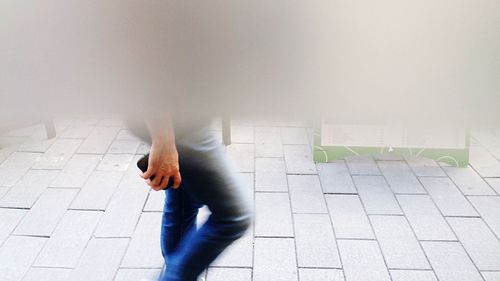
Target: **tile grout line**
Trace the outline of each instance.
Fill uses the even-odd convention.
[[[364,213],[367,218],[371,230],[373,234],[375,239],[374,240],[376,243],[381,255],[390,280],[392,281],[393,280],[392,275],[389,269],[386,258],[384,255],[381,247],[376,234],[372,223],[370,219],[366,210],[365,204],[364,204],[359,195],[359,191],[357,186],[351,173],[351,168],[350,170],[349,165],[346,165],[348,170],[355,189],[358,194],[357,197],[360,202],[363,209]],[[375,160],[375,164],[377,168],[377,170],[381,173],[379,174],[383,176],[382,172],[379,167],[376,161]],[[371,154],[370,157],[372,157]]]
[[[334,236],[334,241],[338,256],[340,264],[340,269],[344,278],[345,278],[344,266],[343,265],[342,256],[340,252],[340,248],[338,244],[338,240],[334,225],[332,220],[331,211],[327,202],[326,197],[324,192],[323,195],[323,200],[325,204],[327,210],[328,220]],[[318,174],[321,191],[323,191],[323,184],[321,180],[321,178]],[[315,163],[316,168],[317,170],[317,164],[319,163]],[[345,160],[341,160],[344,161],[344,166],[345,164]]]
[[[458,243],[464,251],[471,262],[483,280],[484,280],[484,278],[480,272],[480,271],[476,264],[472,259],[468,252],[466,250],[455,231],[451,226],[449,222],[446,217],[441,210],[437,205],[434,199],[429,193],[427,189],[423,183],[422,184],[421,179],[414,174],[419,182],[427,193],[427,195],[443,218],[446,224],[452,232],[455,237],[458,241],[446,241],[449,243]],[[463,195],[461,191],[449,177],[447,177],[459,191],[459,192]],[[422,248],[424,247],[423,246],[421,242],[419,240],[419,245],[420,243]],[[424,249],[424,253],[427,258],[427,254]],[[448,175],[446,172],[445,170],[445,174]],[[466,201],[470,204],[468,200]],[[437,278],[437,274],[435,273],[435,274]],[[443,243],[447,243],[445,242],[440,242]],[[432,265],[431,263],[431,267],[433,267]]]
[[[493,230],[490,225],[486,222],[482,216],[482,215],[477,209],[473,203],[471,202],[469,197],[473,197],[471,196],[466,196],[465,194],[458,186],[449,176],[449,180],[453,183],[453,185],[460,193],[465,198],[467,202],[477,214],[479,216],[475,217],[463,217],[466,218],[479,218],[487,227],[492,234],[496,237],[499,242],[500,240],[500,236],[497,235]],[[484,180],[476,170],[470,165],[467,165],[481,178],[484,182]],[[485,182],[491,190],[495,193],[495,192],[489,185],[486,181]],[[453,216],[448,216],[451,217]]]
[[[421,250],[430,268],[430,270],[433,274],[436,279],[438,278],[434,270],[434,268],[432,264],[419,239],[418,238],[414,228],[410,222],[402,206],[395,193],[393,193],[394,198],[398,206],[402,212],[405,221],[410,228],[413,235],[413,237],[418,245],[420,250]],[[420,181],[415,172],[408,163],[406,159],[404,161],[409,168],[410,166],[410,170],[413,176],[415,176],[417,180],[422,187],[426,194],[418,194],[418,196],[426,196],[430,198],[430,194],[429,196],[427,189],[424,186]],[[390,184],[385,176],[386,175],[381,174],[386,184],[390,187]]]
[[[284,159],[285,163],[285,172],[287,192],[290,209],[290,213],[292,226],[292,233],[295,255],[295,260],[296,264],[295,267],[297,275],[297,279],[296,280],[300,281],[299,267],[299,263],[297,249],[297,245],[295,237],[296,237],[295,232],[295,220],[293,212],[292,200],[291,199],[289,183],[288,178],[288,173],[286,167],[286,159]],[[281,146],[280,146],[283,152],[283,156],[285,157],[283,140],[281,126],[279,129],[279,134]]]
[[[120,268],[121,264],[122,264],[129,247],[132,241],[132,239],[133,233],[132,236],[129,238],[125,238],[123,239],[127,239],[127,244],[125,248],[118,264],[118,266],[115,271],[113,275],[112,281],[113,280],[115,280]],[[134,231],[135,233],[135,228]],[[140,217],[139,218],[140,220]]]
[[[376,242],[381,255],[384,262],[385,267],[389,276],[389,279],[392,280],[392,275],[383,252],[377,237],[377,235],[374,228],[367,211],[365,205],[361,199],[361,196],[359,196],[359,191],[353,176],[351,173],[351,168],[350,170],[349,165],[347,165],[347,168],[349,172],[349,174],[351,174],[351,179],[358,194],[357,196],[360,202],[369,224],[370,224],[370,228],[372,232]],[[380,168],[378,165],[377,161],[374,161],[377,168],[381,176],[385,177]],[[390,184],[389,187],[390,189]],[[392,192],[392,187],[391,190]]]
[[[50,238],[46,237],[37,237],[46,241],[43,242],[43,246],[40,249],[35,256],[35,257],[27,269],[24,273],[21,278],[21,280],[23,280],[31,269],[32,269],[34,264],[40,255],[44,248],[47,244]],[[12,237],[13,235],[9,236]]]
[[[252,204],[253,208],[253,215],[254,219],[252,221],[252,264],[250,277],[252,281],[254,278],[255,255],[255,244],[256,234],[255,230],[256,206],[255,200],[256,202],[256,193],[257,195],[256,188],[256,159],[255,132],[255,126],[252,125],[252,132],[254,141],[253,146],[254,147],[253,152],[254,170],[252,180],[253,178],[253,186],[252,184],[253,192]],[[209,281],[211,280],[206,280]]]
[[[49,187],[57,178],[57,176],[49,183],[47,189],[51,188],[52,189],[79,189],[70,201],[63,216],[58,220],[55,226],[47,240],[48,242],[53,235],[54,230],[58,228],[63,218],[69,211],[74,211],[70,207],[76,199],[80,193],[82,188],[90,179],[91,175],[97,171],[97,168],[103,159],[105,154],[87,153],[89,154],[81,153],[77,153],[78,150],[87,138],[83,138],[79,144],[75,151],[61,169],[55,169],[62,172],[67,165],[69,161],[75,157],[75,155],[93,155],[100,156],[99,161],[92,170],[87,178],[83,182],[82,186],[76,188],[54,187]],[[101,214],[98,221],[95,226],[85,246],[79,256],[76,262],[77,266],[80,261],[83,254],[87,248],[90,242],[94,236],[94,233],[102,218],[103,214]],[[45,247],[47,243],[45,243],[30,267],[31,268],[35,267],[33,265],[36,261],[39,255]],[[34,203],[35,205],[41,196],[41,195],[40,196]],[[57,135],[54,139],[61,139]],[[94,125],[92,131],[96,128]],[[43,168],[39,170],[44,170]],[[106,212],[104,210],[102,213]]]

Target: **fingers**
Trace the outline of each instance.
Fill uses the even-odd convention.
[[[161,187],[161,185],[160,184],[163,178],[167,176],[166,175],[164,176],[160,175],[162,174],[157,174],[155,178],[152,180],[151,185],[159,187]]]
[[[147,171],[141,175],[146,181],[149,186],[156,191],[163,190],[167,189],[170,177],[173,181],[172,188],[176,189],[180,187],[181,181],[181,176],[179,171],[177,169],[175,172],[165,173],[164,174],[160,171],[155,171],[149,167]],[[150,177],[155,174],[155,176],[151,181]]]
[[[171,187],[175,189],[179,188],[181,183],[181,176],[179,172],[178,172],[173,176],[162,176],[160,182],[156,184],[155,183],[156,177],[154,181],[148,180],[146,181],[149,186],[156,191],[163,190],[167,189],[168,187],[169,179],[172,178],[173,183]]]
[[[146,180],[148,180],[153,174],[154,176],[155,170],[152,165],[150,165],[147,170],[146,172],[142,173],[141,177]]]
[[[179,188],[179,187],[181,183],[181,176],[179,172],[177,172],[173,177],[173,186],[171,186],[175,189]]]
[[[159,185],[155,185],[151,182],[153,181],[146,181],[147,183],[151,188],[152,189],[156,191],[162,190],[163,188]],[[162,178],[164,177],[159,177]]]
[[[162,187],[162,183],[164,180],[165,176],[159,175],[155,175],[154,179],[150,180],[152,179],[146,181],[149,186],[153,189],[158,191],[163,189]]]
[[[158,186],[153,186],[155,187],[151,187],[153,190],[158,191],[163,190],[165,189]]]
[[[162,176],[162,179],[158,186],[159,187],[163,189],[165,189],[168,183],[169,178],[168,176],[164,176],[163,178]]]

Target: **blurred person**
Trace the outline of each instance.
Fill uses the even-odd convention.
[[[198,276],[234,241],[241,237],[252,223],[252,208],[243,186],[225,153],[224,147],[211,132],[209,119],[189,123],[179,121],[165,113],[154,116],[148,115],[143,122],[130,121],[129,126],[134,133],[151,144],[148,170],[141,175],[150,187],[156,191],[165,191],[166,195],[161,226],[161,252],[166,262],[159,279],[161,281],[187,281],[204,280]],[[196,220],[199,209],[206,205],[211,213],[206,222],[197,229]],[[150,179],[154,174],[154,180]]]

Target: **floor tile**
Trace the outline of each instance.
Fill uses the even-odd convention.
[[[371,221],[380,246],[388,267],[391,269],[431,269],[429,264],[422,249],[406,219],[402,216],[370,216]]]
[[[252,267],[253,263],[253,252],[254,238],[253,229],[248,229],[244,236],[231,244],[212,264],[212,266],[223,267]]]
[[[31,208],[48,186],[54,179],[58,175],[59,171],[51,170],[29,170],[9,191],[9,192],[2,197],[0,197],[0,207],[25,208]]]
[[[390,186],[394,193],[401,194],[422,194],[426,193],[424,189],[416,177],[406,163],[402,161],[379,161],[378,165],[384,176],[387,180]]]
[[[392,281],[438,281],[433,271],[427,270],[391,270],[390,272],[392,279]]]
[[[324,193],[342,193],[353,194],[358,193],[353,183],[351,176],[347,167],[343,160],[329,163],[320,163],[316,164],[317,170],[321,181],[322,189]]]
[[[39,161],[33,165],[33,169],[62,169],[71,158],[81,144],[83,140],[75,139],[57,139],[52,145],[41,157]]]
[[[481,218],[448,218],[449,223],[455,232],[458,238],[473,261],[479,270],[500,270],[500,242],[496,236],[491,231]]]
[[[338,243],[344,269],[346,281],[364,281],[368,280],[375,281],[390,281],[391,279],[376,241],[360,240],[340,240]]]
[[[368,214],[389,214],[400,215],[403,213],[392,191],[382,176],[353,176],[353,179],[358,191],[363,204]]]
[[[120,262],[125,252],[129,239],[121,238],[101,238],[99,239],[95,238],[90,241],[77,266],[72,272],[68,281],[89,281],[112,280],[118,270]]]
[[[72,203],[70,207],[71,209],[88,210],[105,210],[118,186],[120,181],[123,176],[123,172],[105,171],[94,171],[89,177]]]
[[[50,236],[59,221],[65,213],[69,205],[79,190],[69,189],[47,189],[15,229],[14,234],[21,235]]]
[[[2,136],[7,136],[24,137],[28,137],[34,134],[38,131],[43,130],[43,127],[40,125],[31,125],[22,128],[18,128],[13,130],[10,130],[6,132],[1,132]]]
[[[254,201],[255,189],[255,178],[254,173],[239,173],[238,175],[243,185],[244,191],[245,192],[247,197],[250,198],[251,198],[252,202]]]
[[[482,145],[486,147],[498,146],[500,143],[500,136],[496,135],[495,131],[491,129],[481,128],[475,128],[471,130],[471,136],[478,141],[480,145]]]
[[[252,270],[248,268],[210,268],[207,273],[206,281],[252,281]]]
[[[469,151],[469,160],[470,164],[478,173],[482,177],[500,177],[500,162],[488,152],[485,148],[481,147],[471,147]]]
[[[318,175],[288,175],[288,183],[289,187],[292,210],[295,213],[328,213],[324,197],[321,188],[321,186]]]
[[[10,189],[10,187],[0,187],[0,198],[1,200]]]
[[[312,155],[311,148],[307,145],[284,145],[283,147],[284,151],[286,168],[288,174],[317,174],[316,167],[312,159]]]
[[[139,169],[136,164],[138,160],[143,156],[141,155],[135,155],[132,159],[127,171],[125,171],[124,175],[120,182],[119,187],[120,188],[127,188],[132,189],[143,188],[149,190],[150,188],[146,183],[144,179],[140,176],[142,172]]]
[[[87,138],[84,140],[78,149],[77,153],[101,154],[105,154],[118,133],[120,129],[119,127],[94,127]]]
[[[131,237],[141,213],[148,194],[148,190],[138,186],[136,189],[126,188],[121,188],[119,187],[108,206],[94,234],[97,237]]]
[[[254,172],[255,165],[254,162],[254,144],[238,144],[234,143],[227,147],[227,151],[230,156],[234,162],[238,172]]]
[[[1,164],[15,152],[17,151],[18,146],[16,145],[7,145],[7,146],[3,143],[1,137],[0,140],[0,164]]]
[[[483,278],[484,276],[485,281],[500,281],[500,272],[482,272]]]
[[[54,267],[71,268],[75,267],[90,238],[102,215],[102,212],[74,211],[68,211],[61,220],[54,232],[37,258],[33,266],[42,267]]]
[[[32,267],[25,276],[23,280],[24,281],[67,281],[71,272],[71,269],[55,268],[40,268]]]
[[[284,157],[283,150],[283,146],[281,137],[280,128],[278,127],[255,127],[255,157]]]
[[[106,154],[100,163],[97,168],[97,170],[104,171],[123,171],[121,172],[127,171],[128,168],[134,156],[135,155],[129,154]]]
[[[348,167],[352,175],[380,175],[380,171],[376,163],[372,157],[368,156],[350,156],[352,157],[347,157],[345,160]]]
[[[345,281],[343,271],[338,269],[321,269],[303,268],[299,268],[299,272],[300,280],[303,281]]]
[[[487,178],[485,179],[490,186],[491,187],[495,190],[498,195],[500,195],[500,178]]]
[[[41,250],[47,239],[38,237],[15,236],[11,236],[0,249],[0,280],[21,280],[26,273],[27,273],[40,250]]]
[[[483,219],[496,235],[498,237],[500,237],[500,197],[496,196],[470,196],[468,199],[479,213]]]
[[[433,200],[444,216],[478,216],[478,214],[467,200],[449,178],[438,178],[424,177],[426,178],[421,178],[421,180],[426,189],[429,193]]]
[[[75,154],[68,162],[67,164],[58,176],[54,180],[50,185],[51,187],[70,188],[78,188],[82,187],[102,159],[102,155],[95,155]]]
[[[397,198],[406,216],[416,235],[419,240],[447,240],[456,241],[457,239],[446,221],[428,195],[397,195]]]
[[[164,262],[160,249],[160,234],[162,217],[162,213],[158,212],[153,213],[143,213],[140,218],[125,255],[121,264],[121,267],[130,268],[149,268],[162,267]]]
[[[374,235],[367,216],[365,212],[358,196],[354,195],[327,195],[326,198],[336,236],[338,238],[365,239],[374,239]]]
[[[14,209],[0,208],[0,219],[1,223],[0,232],[0,247],[4,243],[15,228],[24,217],[28,211],[21,209]]]
[[[14,152],[0,164],[0,186],[7,187],[11,187],[38,161],[42,154],[36,153],[18,152]]]
[[[163,191],[158,191],[150,190],[146,203],[143,210],[145,212],[162,212],[165,204],[165,192]]]
[[[121,129],[115,139],[118,140],[139,140],[139,137],[138,137],[132,133],[129,129]]]
[[[114,281],[133,281],[152,280],[156,280],[155,278],[159,277],[161,270],[162,269],[136,269],[120,268],[118,271]]]
[[[139,140],[120,140],[116,139],[115,142],[114,140],[108,150],[108,153],[113,154],[135,154],[137,151],[141,143]]]
[[[57,139],[55,138],[48,139],[46,133],[46,132],[43,128],[43,130],[37,132],[24,141],[19,145],[18,151],[30,152],[34,152],[45,153],[54,143]]]
[[[332,226],[328,215],[316,214],[294,214],[295,237],[298,263],[299,267],[332,268],[341,268],[341,264],[339,255]]]
[[[405,155],[405,159],[408,164],[415,174],[417,176],[445,176],[445,173],[435,160],[423,157],[409,156]]]
[[[457,242],[422,242],[422,245],[429,260],[436,274],[437,278],[441,281],[479,281],[483,280],[480,274],[461,245]]]
[[[255,241],[254,264],[253,277],[253,281],[267,281],[271,280],[276,281],[298,281],[298,276],[295,252],[295,247],[293,239],[287,238],[256,238]]]
[[[258,191],[288,191],[285,163],[284,158],[255,158],[255,189]]]
[[[288,193],[256,193],[255,202],[255,236],[278,237],[292,237],[293,233],[292,218],[289,197]]]
[[[463,168],[451,167],[444,167],[447,174],[451,179],[458,187],[464,195],[495,195],[495,193],[483,179],[470,167]]]

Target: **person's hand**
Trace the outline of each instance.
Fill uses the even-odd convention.
[[[156,191],[162,190],[166,189],[170,178],[172,178],[173,182],[172,188],[176,189],[180,186],[181,180],[180,169],[179,171],[178,153],[175,144],[171,144],[167,142],[153,143],[149,157],[148,167],[147,171],[140,176],[145,179],[147,184]],[[155,176],[153,180],[149,178],[154,175]]]

